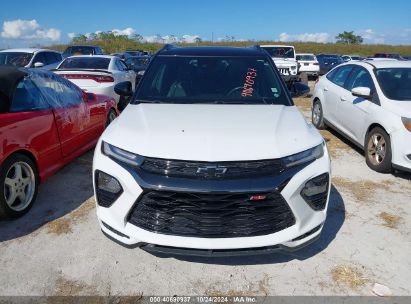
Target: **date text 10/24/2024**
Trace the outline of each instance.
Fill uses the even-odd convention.
[[[171,297],[165,296],[154,296],[149,298],[149,303],[256,303],[256,297],[242,296],[197,296],[191,297],[193,296],[169,296]]]

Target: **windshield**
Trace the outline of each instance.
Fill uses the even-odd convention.
[[[151,64],[142,81],[133,103],[143,102],[180,103],[188,103],[192,104],[203,103],[217,103],[274,104],[291,105],[290,99],[272,65],[265,58],[251,57],[185,57],[157,56]]]
[[[27,66],[30,62],[33,56],[33,53],[13,52],[0,52],[0,65],[7,65],[19,67],[23,67]]]
[[[93,47],[81,46],[77,46],[75,47],[71,47],[67,48],[64,54],[73,55],[92,55],[94,54],[93,49],[94,49]]]
[[[378,53],[380,54],[376,54],[375,53],[374,58],[386,58],[401,59],[401,56],[398,54],[390,54]]]
[[[411,101],[411,68],[385,68],[381,69],[376,69],[376,76],[379,84],[385,96],[390,99],[397,100],[406,101]]]
[[[71,57],[64,60],[58,69],[100,69],[104,70],[108,69],[111,58],[91,57]]]
[[[316,59],[314,55],[297,55],[296,59],[300,61],[315,61]]]
[[[280,58],[295,58],[295,55],[294,48],[290,47],[285,47],[280,46],[276,47],[261,47],[269,53],[271,57]]]
[[[339,64],[344,62],[342,58],[340,57],[322,57],[317,59],[319,60],[319,61],[324,64]]]
[[[147,66],[149,63],[149,58],[147,57],[143,57],[141,58],[129,58],[126,62],[127,65],[130,66]]]
[[[140,50],[129,50],[124,53],[126,53],[132,56],[139,56],[144,54],[144,51]]]

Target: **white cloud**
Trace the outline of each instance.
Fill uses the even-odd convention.
[[[136,31],[136,30],[130,27],[124,29],[123,30],[119,29],[114,29],[111,31],[114,35],[118,36],[123,35],[130,37],[137,32]],[[97,32],[96,33],[97,35]]]
[[[3,22],[3,30],[0,34],[2,38],[9,39],[38,39],[45,40],[58,41],[61,37],[61,31],[57,29],[53,28],[46,29],[41,27],[35,19],[31,20],[26,20],[16,19],[18,20],[6,21]]]
[[[173,35],[168,35],[162,36],[158,34],[157,35],[147,36],[143,36],[143,41],[150,43],[165,43],[163,44],[172,43],[195,43],[198,38],[202,39],[197,35],[183,35],[180,37]]]
[[[331,42],[332,40],[332,36],[328,33],[323,32],[321,33],[313,33],[293,34],[288,34],[284,32],[279,35],[279,40],[282,42],[300,41],[303,42],[315,42],[322,43]]]
[[[184,35],[181,37],[182,41],[182,42],[187,43],[194,43],[198,40],[196,39],[202,39],[198,36],[196,35]]]
[[[72,32],[67,34],[68,38],[73,39],[76,35],[76,33]]]

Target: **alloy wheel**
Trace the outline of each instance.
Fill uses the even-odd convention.
[[[13,164],[9,169],[6,175],[4,186],[4,194],[6,203],[9,208],[16,212],[24,210],[31,202],[34,196],[36,186],[34,173],[31,166],[24,162],[20,161]]]
[[[316,125],[318,125],[320,121],[321,117],[321,111],[320,104],[317,102],[316,102],[313,107],[313,114],[312,112],[313,118],[313,123]]]
[[[377,166],[381,164],[384,160],[386,155],[386,142],[382,134],[378,133],[374,133],[370,138],[369,140],[367,149],[370,162],[374,165]]]

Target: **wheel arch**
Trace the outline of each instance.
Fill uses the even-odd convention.
[[[4,164],[4,161],[14,155],[19,154],[23,155],[27,157],[31,160],[32,160],[34,164],[36,167],[37,172],[39,175],[39,170],[38,163],[37,159],[34,153],[29,150],[25,149],[19,149],[17,150],[16,150],[7,155],[4,159],[3,162]],[[40,176],[39,177],[40,179]]]
[[[369,133],[375,128],[378,127],[382,129],[391,137],[390,135],[390,131],[381,124],[377,122],[372,122],[368,127],[364,135],[363,141],[364,145],[365,148],[367,143],[365,142]]]

